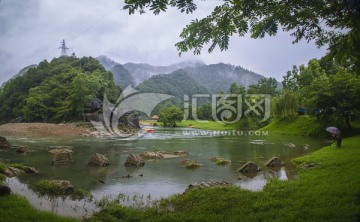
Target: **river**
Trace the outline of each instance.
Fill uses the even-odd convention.
[[[130,205],[134,204],[133,199],[137,197],[154,200],[178,193],[183,193],[189,184],[205,181],[226,181],[245,189],[256,190],[261,190],[269,179],[275,177],[284,180],[296,178],[296,171],[290,161],[295,157],[317,150],[324,145],[323,141],[307,137],[277,136],[262,134],[258,135],[228,131],[227,135],[222,135],[217,132],[183,128],[155,128],[155,132],[146,134],[137,140],[101,139],[90,137],[42,138],[7,137],[13,145],[26,145],[35,152],[24,155],[16,154],[14,149],[0,152],[0,161],[19,162],[32,166],[39,170],[40,174],[22,177],[21,179],[11,178],[6,180],[14,192],[26,196],[30,203],[38,209],[53,211],[61,215],[78,217],[89,216],[97,208],[93,202],[77,201],[72,201],[68,199],[52,199],[39,197],[25,185],[40,179],[53,179],[70,180],[74,186],[91,190],[97,201],[103,197],[115,198],[120,193],[129,198],[122,203]],[[171,151],[186,150],[190,153],[186,158],[197,161],[203,165],[199,168],[194,170],[186,169],[180,164],[180,160],[185,158],[178,158],[146,161],[145,166],[140,168],[130,168],[123,166],[129,153],[138,154],[145,151],[153,151],[162,150]],[[52,166],[52,155],[48,151],[50,146],[73,146],[73,163],[65,166]],[[252,161],[258,164],[261,170],[255,177],[251,178],[245,176],[238,172],[239,168],[247,161]],[[101,168],[88,166],[89,159],[93,153],[102,153],[110,160],[110,166]],[[263,162],[274,156],[278,157],[286,164],[278,171],[273,171],[265,166]],[[219,166],[208,160],[212,156],[219,156],[232,161],[230,165]],[[309,144],[309,149],[302,149],[301,144]],[[292,142],[297,147],[291,148],[285,145]],[[131,174],[132,178],[124,178],[126,174]],[[99,179],[103,180],[106,183],[101,183]]]

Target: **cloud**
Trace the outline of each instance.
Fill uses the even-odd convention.
[[[254,40],[247,37],[241,38],[232,36],[229,51],[221,52],[217,49],[210,55],[205,49],[200,56],[194,56],[192,52],[184,53],[180,59],[174,45],[179,39],[180,32],[192,19],[205,17],[221,1],[199,1],[197,13],[189,14],[181,13],[175,9],[170,9],[166,12],[156,16],[149,12],[143,15],[136,14],[130,16],[127,11],[121,10],[123,4],[121,0],[106,0],[102,1],[94,0],[64,0],[60,1],[46,0],[1,0],[0,5],[0,57],[2,65],[0,67],[0,84],[8,79],[22,68],[31,64],[36,64],[45,59],[49,60],[60,55],[60,40],[65,39],[69,48],[69,54],[75,52],[77,56],[93,56],[106,55],[115,60],[122,63],[129,62],[135,62],[150,63],[156,65],[166,65],[193,58],[201,59],[208,64],[222,62],[241,66],[267,76],[273,76],[280,80],[287,70],[291,69],[293,64],[302,64],[314,57],[320,57],[326,53],[324,49],[319,50],[312,44],[300,43],[292,46],[289,33],[280,33],[275,37]]]

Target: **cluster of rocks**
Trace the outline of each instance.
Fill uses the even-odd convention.
[[[1,137],[0,135],[0,149],[6,149],[17,148],[16,153],[21,154],[26,154],[32,152],[32,151],[29,147],[25,146],[17,146],[11,145],[5,137]]]
[[[20,169],[21,168],[12,167],[8,167],[2,172],[8,177],[14,177],[22,175],[26,173],[29,174],[39,173],[35,168],[27,166],[25,166]]]
[[[302,148],[304,150],[308,150],[310,146],[309,144],[303,144],[299,147]],[[296,145],[292,143],[289,143],[284,145],[288,146],[286,147],[292,148],[296,148]]]
[[[258,165],[255,163],[250,161],[241,166],[241,167],[239,170],[239,172],[245,175],[256,175],[260,169]],[[273,157],[266,161],[265,164],[266,166],[272,169],[278,169],[285,164],[277,157]]]

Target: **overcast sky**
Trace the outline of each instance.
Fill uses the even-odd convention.
[[[185,53],[179,58],[178,53],[174,44],[180,40],[179,35],[181,31],[192,19],[204,17],[211,12],[215,5],[222,1],[199,1],[197,11],[190,15],[172,9],[155,17],[151,12],[141,15],[128,15],[127,11],[121,10],[124,0],[0,0],[0,84],[8,79],[22,68],[31,64],[36,64],[45,59],[49,60],[60,55],[59,44],[65,38],[70,53],[75,52],[77,56],[94,56],[105,55],[118,63],[135,62],[148,63],[154,65],[168,65],[186,60],[195,58],[203,61],[208,64],[223,62],[238,65],[268,77],[274,77],[280,81],[287,70],[291,70],[293,65],[306,64],[309,59],[322,57],[326,51],[325,47],[319,49],[313,44],[304,42],[293,45],[289,33],[280,33],[274,37],[267,37],[263,39],[252,39],[248,37],[232,37],[229,51],[221,52],[217,49],[210,55],[205,49],[200,56],[194,56],[191,52]]]

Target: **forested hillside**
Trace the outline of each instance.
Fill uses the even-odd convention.
[[[90,57],[77,58],[73,57],[61,57],[56,58],[49,62],[45,60],[39,63],[36,67],[28,69],[25,73],[14,78],[5,83],[0,92],[0,122],[7,122],[20,117],[25,121],[36,121],[57,122],[82,118],[85,111],[90,102],[97,98],[102,99],[105,92],[110,100],[115,101],[121,89],[115,85],[113,77],[111,73],[105,70],[103,66],[95,59]]]
[[[243,68],[239,66],[234,66],[229,64],[220,63],[214,64],[196,67],[194,68],[190,67],[183,69],[190,74],[192,78],[206,87],[210,91],[213,93],[219,93],[220,90],[227,91],[230,85],[235,82],[236,84],[241,85],[247,87],[258,82],[258,80],[265,77]]]
[[[205,87],[198,83],[186,72],[182,70],[178,70],[170,74],[164,74],[153,76],[149,80],[145,81],[136,88],[144,93],[161,93],[175,96],[175,98],[168,100],[156,107],[153,113],[156,114],[161,110],[161,107],[166,106],[176,105],[182,107],[184,95],[188,95],[190,96],[196,94],[208,94],[209,92]]]

